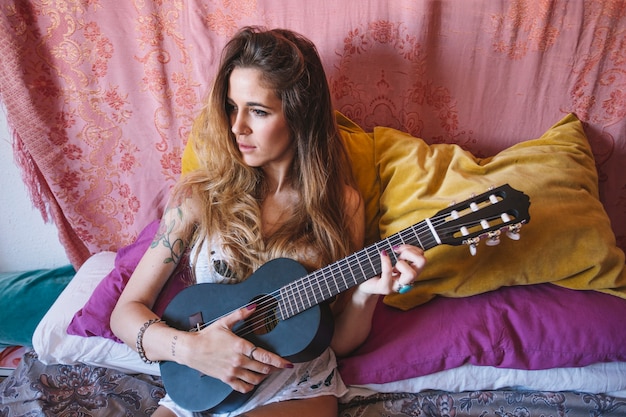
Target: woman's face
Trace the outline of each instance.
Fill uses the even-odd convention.
[[[262,168],[266,170],[277,170],[284,173],[291,165],[294,155],[293,141],[283,111],[281,101],[274,92],[263,85],[260,70],[249,68],[235,68],[230,75],[229,81],[227,102],[231,128],[244,161],[249,166]]]

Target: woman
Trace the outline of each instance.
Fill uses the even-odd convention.
[[[336,371],[335,354],[344,355],[356,348],[367,336],[378,295],[387,294],[415,281],[424,264],[423,253],[417,248],[405,245],[394,248],[398,261],[393,268],[388,252],[381,252],[382,274],[338,296],[332,306],[336,326],[329,350],[310,362],[295,364],[234,334],[232,327],[254,313],[254,304],[225,316],[198,332],[179,331],[160,321],[151,309],[159,293],[181,260],[187,248],[191,248],[190,262],[197,282],[233,283],[242,281],[265,262],[278,257],[296,259],[309,270],[318,269],[361,248],[364,240],[364,211],[362,199],[354,187],[347,155],[336,126],[326,76],[314,45],[302,36],[286,30],[262,30],[258,28],[244,28],[226,45],[208,102],[195,123],[192,134],[202,168],[181,178],[162,220],[162,227],[131,277],[111,317],[111,326],[118,337],[137,350],[144,361],[176,361],[224,382],[237,392],[247,393],[262,384],[250,399],[230,415],[320,417],[337,415],[337,398],[345,393],[345,387]],[[191,415],[166,397],[154,416]]]

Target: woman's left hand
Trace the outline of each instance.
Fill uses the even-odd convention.
[[[405,289],[410,289],[412,284],[417,280],[425,265],[426,260],[421,249],[410,245],[400,245],[393,248],[392,254],[385,251],[381,251],[381,274],[362,283],[348,292],[349,296],[343,297],[334,305],[335,321],[335,330],[331,346],[337,355],[342,356],[348,355],[366,339],[371,329],[372,318],[380,295],[385,295]],[[398,259],[394,266],[391,256]]]
[[[357,289],[362,292],[372,294],[386,295],[395,292],[399,292],[404,289],[409,289],[410,287],[419,276],[425,265],[426,261],[422,250],[415,246],[403,244],[393,248],[397,261],[395,265],[392,265],[392,260],[389,253],[384,250],[381,253],[381,272],[380,276],[372,278],[361,284]]]

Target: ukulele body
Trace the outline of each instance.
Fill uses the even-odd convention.
[[[172,327],[187,331],[194,329],[197,324],[209,323],[222,316],[251,303],[257,304],[255,313],[248,319],[239,323],[233,328],[233,332],[248,340],[255,345],[275,353],[295,363],[310,361],[319,355],[329,346],[333,331],[333,320],[328,303],[322,303],[307,309],[285,320],[281,320],[278,306],[281,300],[277,290],[293,281],[306,275],[307,271],[297,262],[283,257],[266,263],[244,282],[232,285],[226,284],[200,283],[186,288],[176,295],[165,310],[162,318]],[[232,390],[230,386],[215,378],[205,375],[194,369],[171,361],[164,361],[159,365],[166,391],[182,407],[192,411],[210,410],[214,412],[233,411],[244,403],[253,393],[243,394]]]

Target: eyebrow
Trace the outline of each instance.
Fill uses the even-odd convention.
[[[251,107],[262,107],[268,109],[272,109],[271,107],[261,103],[253,102],[246,102],[246,106]]]
[[[273,110],[273,107],[271,107],[262,103],[256,102],[247,102],[244,104],[248,107],[261,107],[265,109],[272,110]],[[233,100],[231,98],[227,98],[227,102],[234,105],[235,104]]]

